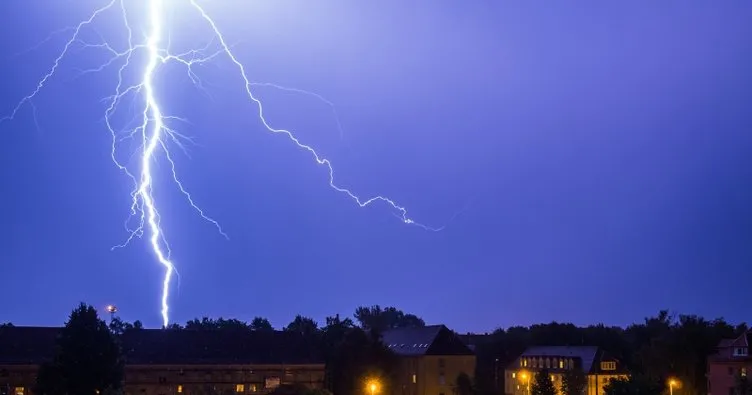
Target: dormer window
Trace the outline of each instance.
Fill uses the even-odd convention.
[[[601,362],[601,370],[605,371],[612,370],[616,370],[616,363],[614,362]]]
[[[733,355],[736,356],[748,356],[748,348],[746,347],[735,347],[734,350]]]

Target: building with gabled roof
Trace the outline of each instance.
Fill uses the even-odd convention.
[[[315,388],[323,387],[324,362],[318,351],[318,347],[297,333],[282,331],[258,332],[242,330],[185,330],[138,329],[125,332],[120,339],[125,361],[125,395],[151,395],[218,392],[242,394],[262,394],[282,385],[303,385]],[[62,328],[16,327],[0,327],[0,395],[32,395],[38,367],[53,357],[56,339]]]
[[[614,378],[627,378],[629,373],[625,366],[617,359],[595,346],[534,346],[528,348],[505,369],[505,393],[509,395],[530,395],[530,389],[536,373],[543,369],[548,370],[556,388],[561,388],[562,378],[567,371],[574,369],[581,369],[587,378],[586,395],[603,395],[605,386]]]
[[[752,373],[752,357],[750,354],[750,344],[752,344],[752,329],[733,339],[723,339],[719,344],[716,352],[708,357],[707,366],[708,366],[707,377],[707,391],[708,395],[714,394],[719,395],[733,394],[735,390],[737,379],[741,376],[746,376]]]
[[[474,377],[476,361],[475,353],[453,332],[443,325],[432,325],[423,327],[401,328],[386,330],[382,335],[382,342],[399,357],[400,362],[393,389],[394,395],[453,395],[457,377],[463,373],[472,378]]]

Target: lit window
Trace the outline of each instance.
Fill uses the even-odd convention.
[[[518,390],[520,389],[520,385],[518,384],[516,387],[517,391]]]
[[[253,392],[257,392],[257,385],[255,384],[251,384],[250,387],[250,391]]]
[[[418,375],[414,374],[412,376],[412,383],[416,383],[417,381],[417,376]]]
[[[15,395],[24,395],[24,387],[15,387]]]
[[[528,366],[528,361],[529,360],[525,359],[523,361],[523,366],[526,367]]]
[[[601,362],[601,370],[616,370],[616,363],[614,362]]]
[[[563,369],[564,367],[564,360],[559,360],[559,369]]]
[[[513,371],[511,377],[514,378],[516,377],[516,373],[514,372]]]
[[[236,384],[236,387],[235,392],[240,393],[241,393],[245,392],[245,388],[244,384]]]
[[[183,393],[183,387],[182,385],[178,385],[177,388],[177,393]]]
[[[555,381],[555,376],[553,375],[549,376],[551,377],[551,381]]]

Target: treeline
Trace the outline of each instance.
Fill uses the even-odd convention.
[[[681,382],[681,390],[674,395],[697,395],[707,393],[707,357],[714,353],[721,339],[740,337],[747,329],[746,324],[732,325],[721,319],[708,320],[694,315],[674,315],[662,310],[655,316],[625,328],[600,325],[578,327],[572,324],[555,323],[499,329],[489,334],[465,334],[459,336],[476,349],[477,365],[472,390],[476,395],[499,395],[504,393],[504,369],[529,346],[597,346],[617,358],[629,368],[633,378],[624,382],[615,382],[609,391],[610,395],[640,393],[649,395],[664,392],[666,380],[671,377]],[[328,317],[322,325],[309,317],[298,315],[281,330],[301,333],[319,346],[326,363],[326,389],[338,395],[358,394],[362,391],[362,378],[376,375],[384,378],[387,384],[395,358],[379,341],[379,333],[392,328],[425,326],[425,322],[419,317],[392,307],[358,307],[352,318]],[[205,317],[188,321],[183,325],[172,324],[167,330],[227,330],[270,331],[275,330],[267,319],[258,316],[248,323],[241,320]],[[64,331],[73,331],[78,320],[107,333],[115,340],[122,333],[143,328],[140,322],[127,323],[114,316],[108,326],[96,316],[96,312],[91,306],[81,305],[71,315]],[[97,391],[109,387],[98,384]],[[739,385],[746,386],[746,381],[742,380]],[[530,395],[549,395],[537,392]],[[70,393],[86,394],[78,390]],[[540,385],[547,392],[547,385]]]

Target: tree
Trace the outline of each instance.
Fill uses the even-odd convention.
[[[221,317],[217,319],[212,319],[204,316],[201,320],[195,319],[186,322],[185,329],[192,330],[248,330],[249,328],[248,324],[242,321],[235,319],[225,319]]]
[[[587,384],[587,379],[585,374],[582,369],[578,367],[574,369],[570,369],[565,372],[562,377],[561,391],[562,395],[583,395]]]
[[[252,321],[250,325],[250,328],[255,331],[273,331],[274,329],[268,319],[261,317],[256,316]]]
[[[285,327],[285,331],[295,332],[300,334],[307,338],[310,338],[316,335],[318,331],[318,323],[311,318],[297,314],[294,320]]]
[[[326,364],[325,369],[325,385],[332,394],[354,394],[363,393],[364,382],[369,378],[378,378],[381,383],[380,393],[390,393],[390,385],[392,377],[392,368],[396,366],[396,356],[375,337],[358,327],[348,327],[348,320],[340,321],[338,317],[331,318],[327,321],[331,324],[324,328],[323,333],[324,344],[329,345],[325,351]]]
[[[83,303],[72,312],[56,343],[55,353],[52,361],[41,366],[37,380],[37,392],[46,395],[63,395],[67,394],[86,395],[94,395],[107,392],[117,391],[122,388],[123,374],[123,362],[119,348],[106,323],[97,316],[96,309]]]
[[[412,327],[421,327],[425,326],[425,322],[420,318],[415,315],[406,313],[393,307],[387,307],[383,309],[378,305],[368,307],[358,307],[355,312],[354,317],[359,323],[362,328],[377,333],[381,333],[385,330],[390,329]]]
[[[542,369],[535,374],[534,380],[531,386],[531,395],[557,395],[557,392],[550,375],[549,371],[546,369]]]
[[[606,395],[661,395],[664,389],[660,382],[641,375],[633,375],[625,379],[613,379],[605,386],[604,391]]]
[[[454,388],[453,386],[453,391],[455,395],[474,395],[474,390],[472,380],[468,374],[462,372],[456,377]]]
[[[747,376],[740,374],[736,376],[735,386],[734,389],[735,395],[752,395],[752,383],[750,383]]]
[[[10,322],[8,322],[6,323],[0,324],[0,328],[7,327],[11,327],[15,326]]]

